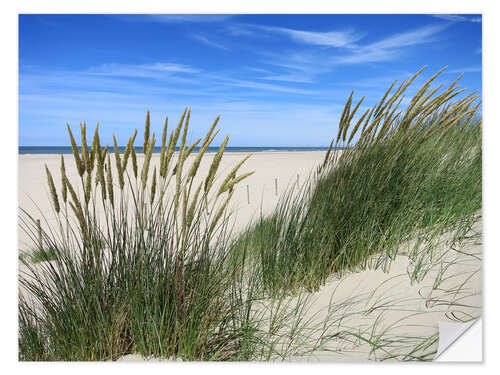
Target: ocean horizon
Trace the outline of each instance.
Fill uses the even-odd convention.
[[[284,146],[259,147],[251,146],[240,146],[242,147],[235,146],[231,147],[227,146],[224,152],[288,152],[311,151],[327,151],[329,147],[306,147]],[[71,146],[18,146],[18,154],[72,154],[73,152]],[[207,151],[208,153],[217,151],[220,147],[209,147]],[[136,147],[136,153],[143,153],[143,147]],[[159,153],[162,147],[155,147],[154,153]],[[120,153],[124,152],[126,146],[119,146]],[[196,147],[193,152],[199,151],[200,147]],[[178,146],[175,151],[178,151]],[[80,146],[79,149],[81,151]]]

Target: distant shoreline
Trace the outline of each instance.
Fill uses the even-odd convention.
[[[225,152],[279,152],[293,152],[316,151],[327,151],[329,147],[298,147],[290,146],[288,147],[226,147]],[[19,146],[18,151],[19,155],[40,154],[54,155],[65,154],[72,154],[73,152],[71,146]],[[207,151],[208,153],[213,152],[217,152],[218,147],[209,147]],[[125,151],[125,146],[118,147],[121,154]],[[155,147],[154,153],[159,153],[162,147]],[[137,153],[142,153],[142,147],[136,147]],[[200,149],[198,147],[192,152],[196,152]]]

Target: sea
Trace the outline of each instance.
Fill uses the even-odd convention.
[[[226,147],[225,152],[242,152],[246,153],[269,152],[289,152],[312,151],[327,151],[329,147],[283,147]],[[71,146],[19,146],[19,154],[72,154],[73,152]],[[209,147],[207,152],[217,152],[218,147]],[[136,147],[136,153],[143,153],[143,147]],[[154,153],[159,153],[161,149],[160,147],[155,147]],[[125,146],[119,148],[121,154],[125,151]],[[196,147],[194,152],[198,151],[200,147]],[[110,151],[112,151],[113,147],[110,147]]]

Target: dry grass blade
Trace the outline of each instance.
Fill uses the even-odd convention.
[[[62,184],[61,193],[64,204],[65,203],[67,202],[67,187],[65,183],[65,179],[66,173],[65,169],[64,158],[62,154],[61,157],[61,181]]]
[[[210,232],[212,232],[215,228],[218,222],[222,216],[225,211],[228,204],[231,199],[234,192],[235,191],[233,191],[229,193],[226,199],[219,209],[217,213],[211,223],[210,228]]]
[[[86,136],[86,124],[84,121],[83,125],[81,124],[80,123],[81,137],[81,148],[82,160],[84,168],[84,169],[88,171],[90,167],[90,159],[88,150],[88,146]]]
[[[193,220],[199,194],[201,190],[203,183],[200,183],[194,195],[187,214],[187,225],[188,229],[190,227]]]
[[[122,166],[124,171],[126,171],[128,160],[130,156],[133,146],[135,139],[137,135],[137,130],[136,128],[132,137],[130,137],[125,150],[124,153]]]
[[[346,121],[345,122],[345,126],[344,124],[342,139],[344,143],[346,139],[346,135],[351,123],[352,119],[365,98],[366,97],[362,97],[362,98],[358,103],[350,114]]]
[[[239,176],[234,178],[227,183],[223,186],[221,186],[221,188],[218,195],[219,195],[229,190],[231,193],[232,191],[234,186],[246,178],[255,173],[256,172],[252,171],[243,174]]]
[[[217,116],[214,121],[207,133],[204,139],[202,146],[203,147],[206,145],[210,143],[210,139],[212,138],[212,134],[216,126],[220,119],[220,115],[217,115]]]
[[[189,156],[198,144],[201,142],[201,138],[200,138],[194,142],[185,152],[185,154],[183,158],[184,160],[185,161]]]
[[[131,150],[132,164],[134,176],[137,180],[138,172],[137,159],[135,149],[135,148],[132,144]]]
[[[147,110],[146,120],[145,123],[144,138],[143,149],[143,153],[146,154],[147,147],[149,143],[150,129],[150,112],[151,111]]]
[[[324,160],[322,164],[322,167],[324,167],[327,163],[329,159],[333,145],[334,140],[332,140],[330,144],[326,154]]]
[[[82,176],[85,171],[85,167],[80,157],[79,150],[73,135],[70,127],[68,123],[67,122],[67,127],[73,152],[73,154],[78,171],[79,175]]]
[[[98,147],[100,147],[99,142],[99,134],[98,136],[99,123],[97,123],[92,141],[90,157],[90,163],[89,167],[87,171],[88,173],[92,173],[93,169],[95,165],[95,161],[98,156],[97,154],[99,151],[98,152]]]
[[[153,132],[153,136],[150,142],[150,143],[147,147],[147,153],[145,154],[145,158],[141,174],[142,189],[145,190],[147,183],[148,176],[151,158],[153,152],[156,139],[155,140],[155,135]]]
[[[107,182],[106,180],[107,186],[107,191],[109,200],[113,208],[114,206],[114,197],[113,182],[111,168],[111,163],[109,154],[108,153],[107,163],[108,167],[106,171],[107,171]]]
[[[224,180],[221,185],[217,195],[219,195],[228,190],[227,186],[234,177],[239,169],[252,155],[250,155],[252,154],[248,155],[244,158],[232,168],[233,169],[229,172]]]
[[[88,238],[88,229],[83,209],[76,193],[73,187],[65,175],[65,183],[67,186],[71,196],[73,202],[69,202],[69,203],[75,214],[77,218],[81,228],[83,236],[85,240]]]
[[[160,174],[162,177],[162,172],[164,169],[165,160],[166,152],[166,145],[168,126],[168,117],[165,118],[165,119],[163,131],[162,136],[161,148],[160,153]]]
[[[163,168],[162,178],[167,176],[168,167],[171,159],[175,151],[177,143],[184,120],[188,108],[186,107],[181,117],[175,130],[172,134],[170,138],[168,147],[166,153]]]
[[[60,208],[58,196],[56,190],[52,176],[46,164],[45,166],[46,172],[49,189],[54,207],[55,211],[58,213],[60,212]]]
[[[90,200],[91,194],[92,184],[91,186],[92,176],[90,173],[87,173],[86,177],[86,181],[84,191],[85,202],[87,206]]]
[[[206,137],[193,163],[189,172],[188,171],[188,176],[191,180],[195,176],[198,170],[201,160],[209,146],[212,142],[215,137],[219,132],[219,130],[217,130],[213,135],[208,138],[208,137]],[[210,133],[210,131],[207,135],[208,136]],[[216,123],[215,121],[214,124]]]
[[[205,193],[209,193],[208,192],[211,188],[217,171],[224,152],[226,146],[229,140],[229,136],[226,136],[226,137],[220,146],[213,160],[208,173],[207,177],[206,177],[204,189]]]
[[[115,135],[113,133],[114,152],[115,156],[116,168],[118,173],[118,177],[120,188],[120,190],[123,190],[125,182],[124,181],[124,172],[121,161],[119,151],[119,149]]]
[[[156,175],[157,174],[156,169],[156,165],[154,168],[152,180],[150,196],[150,203],[152,207],[153,205],[154,199],[155,197],[157,180]]]
[[[336,143],[338,143],[340,139],[343,132],[343,128],[345,125],[345,119],[349,116],[349,112],[353,94],[354,94],[354,91],[352,91],[343,110],[339,123],[339,128],[336,139]]]
[[[368,114],[371,110],[369,109],[368,108],[358,121],[351,132],[351,133],[348,139],[347,144],[351,144],[350,143],[357,132],[360,126],[364,119]],[[331,148],[331,144],[329,150],[329,152]],[[328,156],[328,153],[327,154]]]

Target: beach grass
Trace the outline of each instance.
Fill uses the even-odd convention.
[[[341,118],[339,130],[323,163],[298,191],[286,190],[273,214],[260,219],[242,233],[231,233],[228,207],[235,187],[250,174],[237,174],[246,157],[221,179],[216,178],[228,138],[223,141],[206,175],[195,183],[201,161],[217,133],[217,118],[204,137],[187,146],[190,111],[186,109],[175,128],[169,134],[167,119],[161,137],[160,167],[151,169],[150,164],[157,137],[151,133],[148,111],[144,133],[144,157],[139,160],[134,147],[137,130],[130,138],[124,153],[120,155],[115,136],[113,152],[100,144],[98,126],[88,147],[85,123],[80,127],[81,148],[68,128],[80,181],[68,181],[61,156],[61,181],[56,181],[47,168],[47,181],[57,222],[42,233],[43,248],[51,249],[49,260],[35,264],[21,256],[19,315],[19,360],[115,360],[126,354],[138,353],[146,357],[192,360],[257,360],[286,359],[300,352],[321,349],[328,340],[320,332],[326,332],[326,321],[312,328],[304,317],[310,291],[317,291],[330,276],[373,267],[388,266],[403,246],[418,237],[430,242],[450,229],[467,231],[481,207],[481,125],[475,93],[453,102],[458,90],[455,82],[440,94],[430,90],[432,80],[423,85],[405,109],[398,109],[404,92],[415,76],[356,117],[362,102],[354,106],[350,95]],[[20,226],[36,244],[40,242],[39,223],[27,212],[21,209]],[[424,278],[426,254],[416,245],[407,252],[414,265],[413,279]],[[190,166],[185,161],[197,144],[201,147]],[[333,319],[338,322],[351,313],[341,310]],[[306,348],[304,342],[315,342]]]
[[[142,165],[138,163],[133,144],[136,133],[131,137],[124,155],[119,155],[115,139],[113,160],[101,145],[97,127],[89,150],[86,140],[86,124],[81,125],[81,154],[69,126],[68,128],[80,179],[80,189],[66,177],[64,159],[61,157],[62,185],[58,189],[48,168],[47,175],[52,203],[57,219],[57,227],[44,231],[41,239],[43,246],[52,249],[50,261],[34,265],[21,259],[24,270],[20,272],[21,295],[19,305],[19,354],[21,360],[99,360],[116,359],[126,354],[138,352],[146,356],[207,360],[223,360],[233,358],[244,341],[247,327],[240,327],[235,320],[237,307],[233,299],[225,298],[234,285],[230,267],[226,261],[227,251],[225,228],[227,220],[225,209],[232,195],[232,188],[247,175],[237,175],[237,167],[221,185],[213,181],[227,140],[220,146],[207,175],[199,185],[192,185],[199,163],[216,133],[217,118],[204,138],[201,149],[189,170],[182,165],[193,148],[186,145],[190,111],[186,110],[168,140],[166,122],[163,133],[160,171],[150,170],[149,166],[156,135],[149,136],[149,112],[147,117],[144,143],[146,151]],[[23,228],[34,240],[38,239],[39,223],[26,212],[22,210],[20,220]],[[173,154],[179,139],[180,147],[176,160]],[[104,216],[99,216],[97,207],[103,207]]]
[[[465,218],[474,216],[482,204],[482,185],[481,122],[477,114],[476,95],[470,95],[456,102],[449,101],[458,90],[454,83],[435,98],[429,95],[431,79],[418,91],[406,109],[398,110],[396,103],[401,98],[407,83],[413,81],[414,76],[393,93],[388,92],[376,106],[367,109],[357,122],[350,127],[357,106],[351,111],[352,95],[346,104],[337,137],[323,164],[299,194],[284,194],[276,211],[268,217],[263,217],[235,242],[236,251],[243,248],[256,259],[256,266],[262,269],[262,281],[270,295],[279,290],[292,290],[304,287],[313,292],[324,284],[329,276],[343,271],[366,269],[375,254],[379,254],[380,264],[388,264],[381,260],[394,258],[401,245],[423,232],[428,237],[437,236]],[[348,143],[357,136],[355,144]]]

